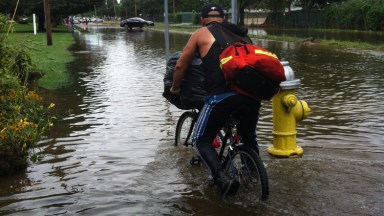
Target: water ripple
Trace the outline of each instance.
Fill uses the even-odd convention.
[[[29,167],[27,172],[13,180],[1,179],[0,214],[31,215],[73,215],[80,214],[99,215],[114,214],[141,215],[157,213],[161,215],[181,215],[197,213],[201,208],[200,202],[210,203],[214,207],[204,207],[207,211],[248,215],[256,212],[265,211],[270,215],[288,214],[287,205],[292,212],[296,210],[298,215],[305,215],[318,209],[324,209],[325,215],[336,215],[347,206],[362,214],[362,205],[370,207],[377,205],[374,201],[368,203],[358,199],[362,204],[337,205],[336,194],[338,187],[351,185],[342,173],[335,176],[342,181],[334,182],[335,173],[328,172],[336,165],[358,177],[357,165],[365,173],[370,174],[370,182],[381,181],[382,158],[379,162],[341,160],[337,158],[315,159],[327,156],[315,155],[314,149],[331,152],[335,151],[365,153],[384,153],[384,100],[384,75],[381,69],[384,58],[382,53],[349,52],[327,48],[304,47],[299,44],[260,41],[261,46],[280,54],[282,59],[288,60],[302,84],[296,93],[299,99],[307,101],[311,111],[307,119],[299,123],[297,130],[297,143],[311,152],[309,157],[296,160],[273,160],[261,151],[269,166],[268,176],[271,172],[272,195],[278,202],[272,200],[261,207],[225,205],[210,196],[216,195],[206,181],[206,169],[202,166],[191,168],[186,160],[192,155],[190,151],[173,147],[175,125],[182,111],[169,104],[161,95],[163,88],[163,75],[165,71],[165,60],[163,44],[159,39],[162,33],[143,31],[128,32],[122,29],[95,30],[91,28],[91,34],[80,34],[75,61],[69,65],[75,84],[54,93],[57,106],[63,114],[58,120],[51,132],[38,146],[46,153],[44,160]],[[257,132],[263,150],[272,143],[272,115],[270,102],[263,102]],[[372,200],[377,200],[381,191],[370,187],[368,193],[358,191]],[[330,210],[322,208],[324,203],[335,203],[336,207]],[[173,49],[180,50],[183,45],[180,41],[173,43]],[[330,193],[314,193],[318,187]],[[349,200],[350,192],[340,200]],[[382,155],[368,154],[372,159]],[[353,186],[366,184],[353,181]],[[381,210],[376,207],[369,214]],[[310,179],[313,174],[317,180]],[[367,178],[365,174],[359,180]],[[312,202],[320,198],[321,202]]]

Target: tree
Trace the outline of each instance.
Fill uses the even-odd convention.
[[[323,8],[329,4],[339,2],[346,1],[348,0],[300,0],[300,6],[301,6],[303,10],[307,11],[308,10],[312,10],[315,5],[318,9]]]
[[[106,0],[80,0],[82,1],[74,0],[50,0],[51,9],[51,13],[52,19],[54,24],[59,24],[64,17],[68,17],[70,15],[74,15],[85,12],[93,11],[95,6],[102,5]],[[19,8],[22,8],[23,12],[27,15],[31,15],[31,14],[35,13],[38,18],[38,31],[45,31],[44,24],[45,24],[44,7],[44,0],[21,0]]]
[[[245,14],[244,11],[247,6],[253,1],[251,0],[238,0],[238,12],[239,16],[238,17],[238,21],[237,21],[240,25],[244,25],[244,18]]]
[[[118,16],[119,14],[121,17],[125,17],[140,16],[140,13],[144,18],[148,17],[151,17],[155,15],[159,15],[164,13],[164,11],[163,7],[164,3],[163,0],[121,0],[120,3]],[[170,9],[173,7],[169,7]],[[172,0],[171,3],[172,5]]]
[[[117,4],[118,6],[117,0],[105,0],[105,3],[103,4],[101,9],[103,14],[109,17],[111,17],[118,16],[117,11]]]
[[[159,14],[163,14],[164,12],[164,2],[162,1],[144,0],[142,0],[141,14],[142,14],[145,16],[153,16]],[[172,0],[171,3],[173,4]],[[175,1],[177,0],[173,0]],[[170,8],[172,8],[171,6]]]
[[[0,0],[0,13],[7,14],[11,14],[13,13],[17,2],[13,0]]]

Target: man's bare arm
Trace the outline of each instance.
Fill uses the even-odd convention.
[[[177,92],[180,88],[182,79],[185,75],[187,69],[191,63],[194,57],[197,50],[197,42],[199,33],[198,29],[190,38],[183,50],[181,55],[176,64],[173,74],[173,81],[172,88],[173,92],[177,93]]]

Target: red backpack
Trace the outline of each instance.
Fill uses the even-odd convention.
[[[237,39],[239,41],[230,43],[230,46],[225,38],[240,38],[237,36],[229,35],[229,31],[223,30],[223,26],[217,25],[217,24],[209,29],[216,39],[222,46],[223,50],[219,57],[221,69],[228,84],[228,87],[235,92],[241,94],[257,99],[270,100],[280,89],[280,83],[286,80],[283,66],[275,54],[272,53],[245,40]]]

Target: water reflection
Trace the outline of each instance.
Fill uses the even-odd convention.
[[[298,144],[304,148],[304,157],[294,159],[277,159],[268,155],[265,150],[271,143],[272,118],[269,101],[263,104],[258,132],[261,148],[261,155],[267,166],[270,181],[271,197],[266,203],[229,203],[222,200],[218,192],[207,178],[207,169],[203,166],[190,166],[188,160],[195,153],[191,149],[173,146],[175,124],[182,111],[176,109],[161,96],[165,66],[164,36],[162,32],[145,30],[128,32],[119,28],[90,28],[90,34],[76,33],[78,42],[72,49],[77,60],[68,65],[74,83],[56,91],[45,92],[45,97],[56,103],[58,120],[53,129],[39,145],[47,156],[41,163],[32,165],[26,173],[2,179],[0,185],[0,214],[29,215],[73,215],[77,214],[98,215],[184,215],[197,214],[206,215],[251,214],[274,215],[348,215],[353,214],[380,215],[384,210],[381,206],[384,186],[383,137],[383,75],[381,71],[384,54],[379,52],[354,51],[290,43],[279,43],[268,41],[255,41],[260,45],[278,54],[281,59],[288,61],[303,84],[297,93],[299,98],[307,101],[312,111],[309,117],[300,124],[298,130]],[[181,50],[189,35],[172,34],[170,38],[172,51]]]

